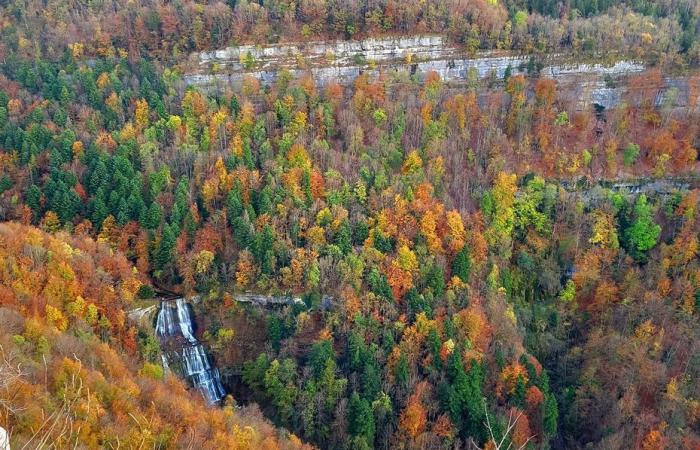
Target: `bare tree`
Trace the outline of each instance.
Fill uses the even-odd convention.
[[[72,374],[71,379],[65,383],[66,392],[71,392],[70,396],[66,394],[62,400],[60,407],[44,417],[41,423],[27,440],[22,443],[20,450],[27,449],[51,449],[66,446],[78,447],[78,439],[81,427],[74,428],[74,407],[77,400],[82,397],[84,387],[82,377],[78,374]],[[4,415],[4,423],[9,423],[9,417],[18,415],[26,408],[17,404],[13,389],[18,381],[27,375],[20,362],[16,362],[16,356],[13,352],[8,353],[0,344],[0,413]],[[12,437],[12,428],[10,427],[4,435],[0,434],[0,450],[9,449],[9,441]],[[87,396],[87,408],[90,409],[90,393],[88,389]],[[80,359],[74,355],[75,359],[80,363]]]
[[[11,388],[17,380],[26,375],[21,364],[16,362],[14,353],[6,353],[2,345],[0,345],[0,405],[7,413],[14,414],[23,409],[13,404],[12,399],[13,397]]]
[[[507,438],[524,412],[519,411],[517,415],[513,418],[513,410],[510,411],[507,427],[500,440],[498,440],[494,433],[490,420],[488,411],[485,404],[484,406],[486,417],[486,421],[484,424],[489,432],[490,440],[494,445],[494,450],[511,450],[513,446],[512,441],[508,441],[506,446],[505,446]],[[523,450],[527,445],[536,435],[532,435],[520,446],[514,450]],[[483,450],[481,447],[477,446],[473,439],[469,441],[474,450]]]
[[[2,345],[0,345],[0,417],[4,416],[4,423],[9,425],[9,415],[15,415],[25,408],[20,407],[13,401],[15,397],[12,390],[12,386],[14,386],[15,382],[25,375],[21,363],[15,362],[15,357],[14,353],[6,353]],[[9,444],[12,428],[5,429],[0,426],[0,450],[9,450]]]

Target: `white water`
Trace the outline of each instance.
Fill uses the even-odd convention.
[[[9,436],[6,430],[2,427],[0,427],[0,450],[10,450]]]
[[[208,402],[217,404],[226,394],[221,382],[219,370],[212,365],[204,348],[194,336],[193,323],[189,308],[185,300],[181,298],[174,301],[163,301],[157,318],[156,333],[161,341],[182,342],[182,348],[173,354],[163,356],[163,364],[164,370],[169,371],[175,360],[181,362],[183,375],[199,390]]]

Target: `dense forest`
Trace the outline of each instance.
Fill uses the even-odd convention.
[[[551,449],[700,449],[700,283],[698,195],[700,4],[694,0],[665,1],[375,0],[226,1],[0,1],[0,321],[0,426],[9,431],[12,448],[110,448]],[[193,52],[235,45],[404,35],[438,32],[469,54],[489,49],[536,55],[562,53],[584,59],[637,58],[650,69],[624,78],[625,90],[615,107],[581,107],[571,93],[535,71],[448,84],[436,72],[404,77],[362,74],[349,85],[316,83],[311,73],[296,77],[283,69],[270,85],[248,75],[240,86],[211,89],[192,87],[183,80]],[[228,397],[214,406],[161,365],[161,347],[150,322],[130,319],[129,312],[156,303],[162,291],[195,299],[196,333],[220,368]],[[267,307],[236,301],[241,293],[301,298],[292,304]],[[685,80],[682,105],[670,74]]]
[[[328,38],[355,39],[371,36],[403,34],[443,33],[470,50],[485,49],[512,49],[542,53],[565,50],[598,55],[604,52],[621,52],[662,60],[700,62],[700,42],[697,37],[700,26],[698,6],[696,0],[633,0],[622,2],[610,0],[473,0],[401,0],[228,0],[224,1],[96,0],[85,3],[61,0],[5,0],[1,3],[3,24],[0,30],[0,56],[60,58],[68,47],[74,54],[107,57],[128,56],[132,63],[143,57],[176,62],[186,57],[189,51],[212,49],[240,43],[261,43]]]

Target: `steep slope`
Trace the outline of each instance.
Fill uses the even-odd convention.
[[[197,393],[189,392],[176,377],[164,377],[161,366],[138,359],[140,342],[136,329],[125,320],[124,310],[132,301],[144,279],[121,254],[84,236],[50,235],[38,229],[13,223],[1,223],[0,228],[0,392],[0,425],[10,431],[12,448],[199,448],[203,449],[240,448],[307,448],[295,437],[277,430],[266,422],[253,406],[238,412],[228,405],[220,409],[208,407]]]

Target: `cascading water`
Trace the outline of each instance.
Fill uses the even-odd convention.
[[[165,370],[169,370],[173,367],[181,366],[181,372],[202,394],[211,403],[218,403],[226,394],[221,382],[219,370],[211,364],[210,360],[204,348],[194,336],[193,323],[188,304],[181,298],[174,301],[170,300],[163,301],[157,318],[156,333],[162,344],[167,344],[171,349],[174,343],[177,349],[163,354],[163,365]]]

